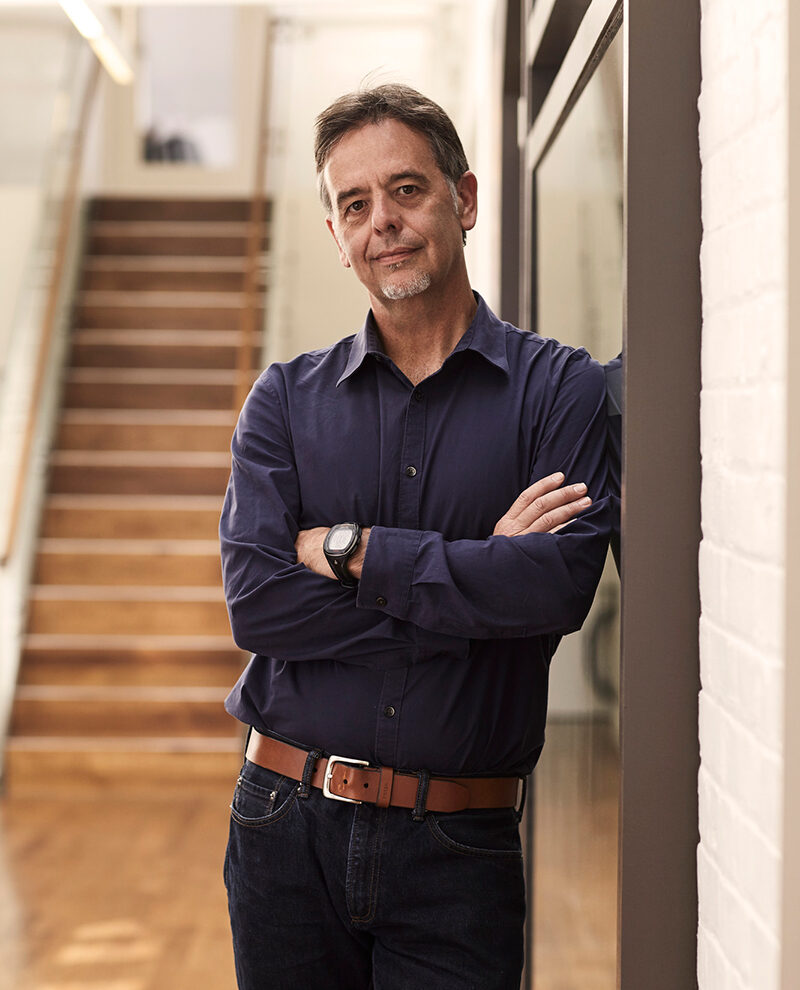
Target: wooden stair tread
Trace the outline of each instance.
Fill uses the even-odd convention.
[[[46,537],[40,539],[37,552],[47,554],[105,554],[116,555],[125,554],[148,555],[217,555],[219,551],[219,542],[214,540],[180,539],[131,539]]]
[[[252,223],[248,220],[195,220],[149,219],[147,220],[92,220],[90,227],[92,233],[106,235],[160,236],[213,237],[249,236]]]
[[[222,588],[217,586],[191,585],[147,588],[121,585],[117,586],[75,584],[63,585],[48,584],[30,586],[30,600],[34,602],[66,601],[81,602],[162,602],[199,603],[224,601]]]
[[[196,651],[228,653],[236,648],[230,635],[161,635],[144,633],[140,634],[80,633],[41,633],[29,632],[23,639],[24,650],[55,650],[129,652],[169,652],[184,651],[190,655]]]
[[[146,384],[201,385],[205,384],[222,385],[235,384],[237,380],[237,373],[230,370],[186,369],[91,368],[73,368],[68,372],[67,380],[77,383],[112,383],[128,384],[139,383]]]
[[[55,736],[51,737],[33,736],[12,736],[7,742],[7,748],[11,751],[36,751],[59,750],[86,751],[127,751],[143,753],[194,753],[199,752],[242,753],[242,744],[236,733],[241,730],[233,719],[231,737],[151,736],[135,737]]]
[[[94,382],[126,384],[137,383],[164,385],[226,385],[235,384],[237,377],[236,372],[227,370],[217,371],[205,369],[157,368],[71,368],[67,375],[68,380],[76,382]]]
[[[177,346],[190,348],[203,347],[223,347],[238,346],[243,336],[237,331],[223,330],[191,330],[145,329],[134,330],[127,328],[95,329],[75,330],[72,336],[73,345],[138,346],[156,347],[169,346]]]
[[[194,272],[244,272],[247,268],[247,260],[239,257],[222,255],[218,257],[206,255],[199,256],[183,255],[130,255],[119,254],[111,256],[97,255],[87,256],[83,267],[84,271],[113,271],[117,270]]]
[[[80,408],[63,409],[61,423],[94,423],[130,425],[151,425],[216,426],[235,426],[236,414],[228,410],[211,410],[173,409],[169,410]]]
[[[180,700],[191,702],[214,702],[223,701],[228,692],[225,688],[210,686],[178,685],[143,686],[135,685],[19,685],[16,698],[24,700],[63,701],[123,702],[130,703],[157,701],[162,703]]]
[[[239,309],[247,303],[247,295],[244,291],[232,292],[185,290],[160,291],[156,290],[143,291],[121,290],[85,290],[77,295],[77,303],[83,307],[91,306],[106,307],[206,307]]]
[[[118,466],[162,467],[230,467],[230,454],[226,452],[204,451],[118,450],[58,450],[51,453],[51,462],[55,465],[93,465],[113,467]]]
[[[80,510],[135,510],[141,507],[156,511],[173,511],[181,513],[193,511],[199,512],[213,510],[219,511],[222,507],[218,496],[190,494],[175,496],[167,496],[156,494],[146,495],[75,493],[56,494],[48,495],[47,504],[56,508],[72,508]]]

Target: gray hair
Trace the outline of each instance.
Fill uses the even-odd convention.
[[[329,215],[332,211],[330,197],[324,181],[323,172],[331,152],[346,133],[368,124],[377,124],[388,119],[396,120],[427,137],[437,165],[455,192],[455,185],[469,168],[461,141],[450,118],[440,106],[411,87],[400,84],[385,84],[373,88],[356,91],[341,96],[316,118],[314,151],[320,198]]]

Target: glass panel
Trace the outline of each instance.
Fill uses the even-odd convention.
[[[0,231],[0,392],[12,357],[11,350],[16,337],[29,337],[35,330],[15,327],[21,316],[25,291],[46,281],[56,234],[52,221],[63,196],[70,144],[70,132],[83,93],[84,75],[77,70],[81,40],[61,11],[12,8],[0,11],[0,212],[4,222]]]
[[[564,638],[553,661],[546,745],[533,779],[534,796],[528,811],[529,861],[534,864],[529,942],[532,957],[527,986],[539,990],[613,990],[616,980],[618,748],[619,584],[616,568],[610,557],[594,605],[582,631]],[[536,173],[536,208],[537,332],[588,350],[598,361],[607,362],[622,350],[622,37],[620,32],[603,59]]]

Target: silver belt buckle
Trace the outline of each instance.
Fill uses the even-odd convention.
[[[332,793],[330,789],[330,783],[332,779],[333,768],[336,763],[367,766],[370,765],[368,761],[353,759],[340,756],[331,755],[328,759],[322,790],[325,797],[331,799],[348,803],[361,804],[361,801]]]

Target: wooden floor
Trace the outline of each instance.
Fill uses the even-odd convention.
[[[616,990],[617,892],[617,838],[619,775],[618,753],[609,723],[605,719],[548,723],[545,749],[536,770],[535,887],[533,910],[533,990]]]
[[[224,889],[221,877],[231,788],[206,785],[202,797],[146,800],[7,798],[0,804],[0,990],[235,990]],[[535,990],[613,990],[615,983],[617,760],[606,726],[578,723],[550,725],[545,753],[538,769],[535,918]]]
[[[5,990],[233,990],[235,983],[224,890],[221,875],[228,821],[231,786],[190,801],[186,798],[127,801],[19,799],[4,800],[0,809],[0,989]]]

